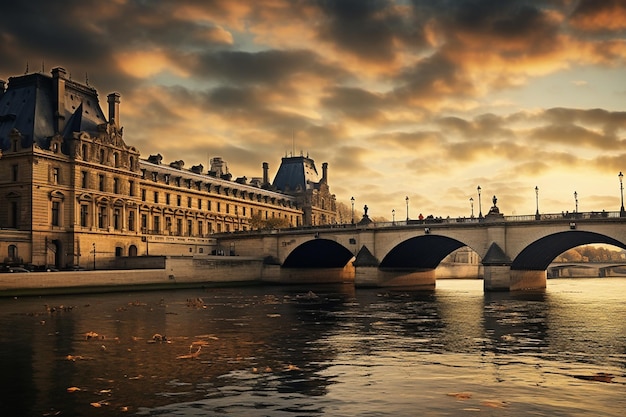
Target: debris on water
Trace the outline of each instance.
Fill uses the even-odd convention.
[[[155,333],[149,341],[148,339],[148,343],[169,343],[169,342],[166,336],[158,333]]]
[[[74,387],[68,387],[66,391],[69,393],[78,392],[76,391],[81,391],[81,389],[77,387],[73,386]]]
[[[266,316],[269,318],[277,318],[281,317],[281,314],[267,314]]]
[[[192,353],[191,351],[194,345],[192,343],[189,347],[189,354],[181,355],[177,356],[177,359],[195,359],[199,356],[202,346],[202,345],[199,346],[197,350],[197,351]]]
[[[608,383],[612,383],[615,376],[611,374],[602,372],[601,372],[591,375],[574,375],[574,377],[579,379],[592,381]]]
[[[85,333],[85,337],[87,340],[94,339],[105,339],[105,337],[104,335],[100,335],[97,333],[92,331],[88,331],[90,332]]]
[[[446,395],[454,397],[459,400],[464,400],[469,399],[472,397],[472,393],[468,392],[459,392],[455,393],[449,393]]]
[[[205,309],[207,308],[202,298],[200,297],[196,297],[198,298],[191,298],[187,299],[187,306],[193,308],[200,308]]]
[[[482,400],[480,404],[486,407],[495,408],[501,408],[508,407],[509,403],[505,401],[493,400]]]
[[[313,300],[319,298],[319,296],[312,291],[309,291],[305,294],[299,294],[296,296],[296,300],[297,299]]]

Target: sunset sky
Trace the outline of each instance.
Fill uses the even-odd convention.
[[[482,187],[482,212],[487,213],[494,194],[504,215],[535,214],[535,186],[539,187],[539,212],[556,213],[575,210],[574,190],[578,193],[579,211],[617,211],[620,207],[619,171],[626,171],[626,0],[548,0],[544,1],[486,0],[188,0],[172,1],[124,0],[28,0],[23,2],[0,0],[0,80],[28,72],[49,71],[60,65],[76,80],[97,88],[106,115],[106,94],[117,90],[121,95],[120,110],[125,142],[138,148],[144,158],[160,152],[165,162],[183,159],[187,168],[220,155],[234,176],[261,177],[263,162],[269,162],[272,179],[285,154],[310,155],[321,174],[321,163],[329,162],[329,185],[339,201],[349,206],[352,195],[359,212],[366,203],[371,217],[406,218],[405,196],[409,197],[409,216],[416,219],[420,213],[444,217],[471,216],[470,198],[474,199],[474,215],[479,215],[477,185]]]

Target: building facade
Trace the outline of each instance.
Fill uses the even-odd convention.
[[[0,263],[15,264],[53,265],[60,268],[77,265],[88,268],[114,267],[118,258],[128,256],[159,255],[194,255],[220,252],[213,234],[251,230],[259,225],[258,220],[280,219],[279,224],[290,227],[336,223],[335,195],[330,194],[327,182],[327,164],[323,165],[323,176],[318,178],[313,160],[303,157],[282,159],[292,168],[298,164],[310,174],[289,182],[284,179],[282,164],[273,184],[269,182],[267,162],[263,164],[263,178],[248,182],[244,176],[233,180],[222,158],[214,158],[208,171],[201,164],[185,170],[183,160],[165,164],[161,155],[141,156],[139,150],[125,142],[120,124],[120,94],[112,93],[107,96],[108,121],[100,106],[97,91],[92,87],[70,80],[64,68],[54,68],[51,76],[35,73],[10,78],[8,85],[0,80],[0,203]]]

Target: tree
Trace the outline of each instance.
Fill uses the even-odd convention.
[[[261,212],[256,212],[251,216],[250,221],[250,225],[252,229],[264,230],[269,229],[278,229],[291,227],[290,226],[288,219],[284,217],[272,217],[264,219]]]

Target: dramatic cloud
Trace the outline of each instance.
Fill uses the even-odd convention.
[[[97,87],[101,98],[113,90],[121,93],[121,117],[126,142],[137,147],[144,157],[160,152],[167,161],[183,159],[188,166],[207,163],[213,155],[225,158],[234,176],[260,177],[261,162],[269,162],[274,174],[285,154],[309,154],[317,163],[328,162],[331,191],[348,207],[352,196],[374,216],[391,218],[392,208],[401,213],[409,196],[412,215],[469,216],[469,197],[477,198],[476,189],[479,184],[488,200],[496,193],[501,211],[507,214],[535,213],[535,186],[539,186],[542,212],[571,211],[572,193],[576,189],[585,210],[617,210],[620,202],[617,173],[626,170],[626,118],[623,77],[626,61],[626,3],[619,0],[440,0],[211,0],[148,1],[32,0],[1,8],[0,21],[0,79],[63,65],[73,79]]]

